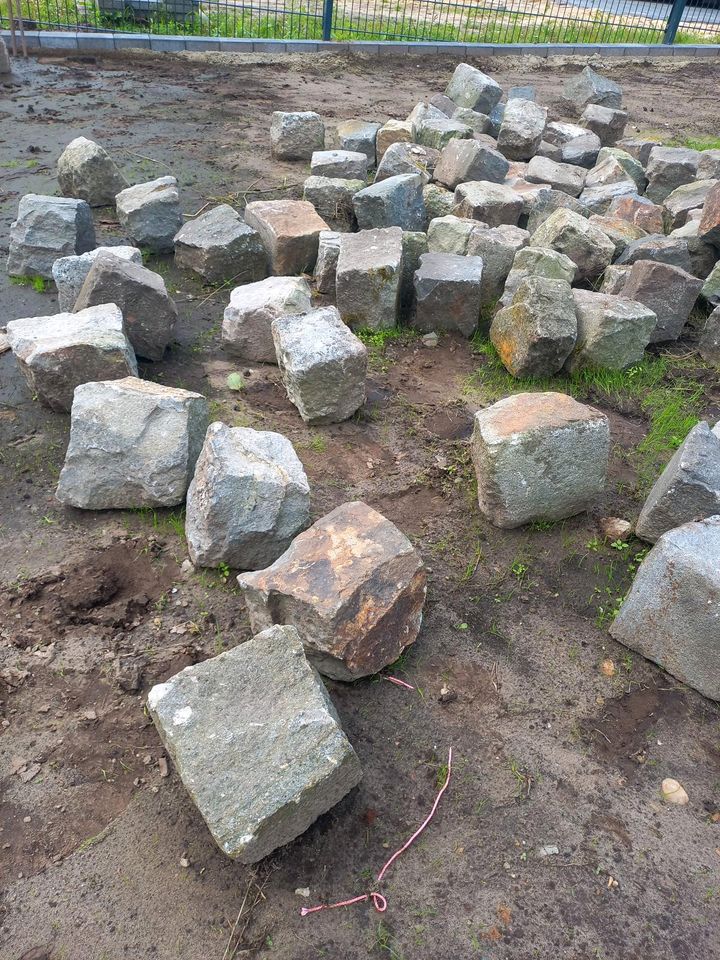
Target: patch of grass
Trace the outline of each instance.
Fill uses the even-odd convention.
[[[38,276],[10,276],[10,283],[14,285],[25,286],[31,286],[39,293],[44,293],[47,289],[48,282],[44,277]]]
[[[720,150],[720,137],[714,136],[701,136],[703,137],[693,138],[691,137],[684,140],[684,145],[691,149],[700,151],[711,150]]]
[[[384,372],[387,368],[390,362],[386,355],[387,347],[393,343],[406,343],[410,342],[418,337],[418,333],[408,328],[395,327],[381,330],[374,330],[366,328],[361,328],[355,331],[355,335],[364,343],[368,350],[369,365]]]

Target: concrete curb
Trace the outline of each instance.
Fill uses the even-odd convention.
[[[546,57],[553,56],[594,56],[709,58],[720,57],[720,45],[570,44],[478,44],[411,42],[331,41],[279,40],[137,34],[45,31],[25,31],[27,46],[32,49],[55,49],[103,52],[130,49],[149,49],[161,52],[178,52],[183,51],[237,53],[318,53],[331,52],[362,53],[375,56],[409,55],[414,56],[490,57],[514,55]],[[7,30],[0,30],[0,35],[8,41],[11,33]]]

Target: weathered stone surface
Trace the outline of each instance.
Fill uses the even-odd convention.
[[[81,289],[74,307],[74,312],[105,304],[115,303],[122,312],[126,334],[137,355],[148,360],[161,360],[174,332],[177,319],[177,311],[173,300],[169,297],[163,278],[140,264],[118,258],[111,254],[102,254],[94,260]]]
[[[612,203],[620,197],[634,196],[637,188],[632,180],[628,179],[623,181],[592,187],[586,186],[578,199],[586,208],[590,214],[602,215],[608,212]]]
[[[684,441],[677,450],[649,493],[636,524],[636,535],[642,539],[654,543],[667,531],[688,522],[720,514],[720,437],[714,433],[706,422],[701,422],[691,429]]]
[[[318,253],[314,274],[317,291],[324,294],[332,294],[335,290],[337,264],[339,255],[341,234],[333,231],[320,231]]]
[[[310,168],[313,176],[366,181],[369,161],[367,156],[364,152],[345,150],[332,150],[326,151],[322,150],[313,152],[311,159]]]
[[[688,219],[684,225],[672,231],[668,236],[673,239],[683,239],[687,241],[692,274],[704,280],[709,277],[717,263],[718,251],[713,245],[704,241],[699,235],[699,228],[700,220],[696,215],[702,212],[698,210],[689,211]]]
[[[343,681],[374,674],[396,659],[405,648],[414,642],[420,627],[426,591],[426,574],[421,560],[408,539],[390,521],[362,502],[348,502],[326,515],[295,539],[287,551],[270,568],[237,577],[254,631],[279,622],[297,627],[308,659],[322,674]]]
[[[528,160],[534,156],[542,139],[547,117],[547,109],[529,100],[519,99],[509,99],[506,105],[497,140],[499,152],[513,160]]]
[[[615,296],[577,288],[573,293],[578,324],[577,344],[565,365],[570,372],[586,367],[595,367],[622,370],[641,361],[657,321],[655,313],[644,305],[620,296]]]
[[[258,233],[247,224],[236,210],[227,204],[222,204],[213,208],[184,224],[174,238],[175,252],[175,261],[180,267],[191,270],[212,283],[221,283],[233,280],[240,283],[256,282],[267,276],[268,270],[267,255]]]
[[[395,176],[409,174],[420,174],[426,183],[431,179],[436,163],[440,155],[440,151],[414,143],[397,142],[388,147],[379,163],[375,178],[375,183]]]
[[[476,413],[472,443],[472,456],[478,483],[478,499],[481,512],[495,525],[504,528],[514,528],[537,519],[558,520],[571,516],[586,509],[604,488],[609,454],[609,427],[607,418],[594,408],[580,404],[569,396],[557,393],[520,393],[506,398]]]
[[[174,237],[183,225],[183,221],[176,178],[169,176],[165,176],[155,180],[129,187],[118,193],[115,199],[117,215],[120,225],[124,227],[135,244],[145,247],[154,252],[168,252],[174,249]]]
[[[590,168],[595,164],[602,145],[598,136],[592,132],[588,132],[581,136],[572,138],[561,146],[561,154],[562,162]]]
[[[222,852],[247,864],[256,862],[303,833],[321,815],[327,812],[362,779],[359,761],[340,726],[337,714],[321,679],[307,661],[296,629],[277,625],[222,654],[184,669],[166,682],[153,687],[148,694],[148,708],[167,751]]]
[[[6,334],[21,371],[32,392],[43,403],[55,411],[68,412],[72,406],[74,389],[80,384],[95,380],[108,380],[138,374],[134,352],[124,332],[121,310],[114,304],[105,304],[75,313],[62,313],[52,316],[20,319],[7,323]]]
[[[573,197],[577,197],[583,190],[586,174],[584,169],[575,165],[556,162],[541,156],[535,156],[530,160],[526,173],[526,180],[535,183],[547,183],[554,189],[568,194]]]
[[[250,570],[263,568],[275,561],[289,546],[295,536],[308,526],[310,517],[310,489],[303,467],[290,441],[279,433],[242,428],[231,428],[220,422],[210,424],[188,491],[185,528],[190,558],[195,566],[216,567],[222,562],[235,569]]]
[[[603,146],[613,146],[623,135],[628,118],[627,112],[591,102],[585,107],[580,121],[598,136]]]
[[[502,294],[506,280],[518,251],[528,244],[529,238],[528,232],[512,225],[502,225],[494,228],[483,229],[481,225],[469,234],[466,250],[466,254],[481,257],[483,264],[481,291],[481,304],[483,308],[493,308]]]
[[[636,185],[638,193],[643,193],[647,186],[647,180],[645,176],[644,169],[640,162],[627,152],[617,147],[604,147],[599,151],[596,163],[596,167],[603,163],[610,158],[616,161],[624,171],[627,176],[631,178]]]
[[[644,197],[634,196],[618,197],[612,201],[608,210],[609,214],[627,220],[651,234],[663,234],[663,208]]]
[[[469,108],[461,107],[457,107],[451,116],[451,118],[468,126],[477,134],[484,134],[489,133],[491,124],[489,116],[483,113]]]
[[[720,306],[717,306],[709,316],[706,321],[699,339],[698,346],[699,353],[705,361],[720,370]]]
[[[581,280],[599,276],[611,262],[615,249],[613,242],[599,229],[586,219],[570,210],[560,208],[550,215],[531,236],[530,244],[535,247],[546,247],[564,254],[574,262],[577,268],[576,280]]]
[[[504,156],[497,151],[482,145],[474,140],[464,140],[454,139],[443,150],[434,171],[434,180],[454,191],[459,184],[470,181],[503,182],[510,166]]]
[[[315,151],[322,151],[324,147],[325,135],[324,125],[321,117],[316,113],[309,111],[291,112],[275,111],[272,115],[270,131],[271,152],[273,157],[280,159],[297,160],[310,160]]]
[[[409,122],[413,123],[417,131],[420,127],[421,123],[428,119],[447,119],[447,114],[429,102],[423,102],[416,103],[416,105],[406,119]]]
[[[430,118],[423,121],[418,128],[416,137],[419,144],[441,151],[452,139],[459,138],[472,138],[474,132],[471,127],[457,120],[446,118],[440,119]]]
[[[700,152],[697,175],[699,179],[716,179],[720,180],[720,149],[706,150]]]
[[[455,190],[456,212],[458,216],[476,219],[492,226],[506,224],[517,225],[523,209],[522,199],[510,186],[484,181],[478,181],[461,184]]]
[[[657,146],[652,149],[646,167],[646,175],[649,183],[646,192],[647,198],[657,203],[662,203],[669,194],[679,186],[695,180],[697,176],[699,157],[698,151],[680,147],[673,147]]]
[[[597,187],[620,183],[629,183],[632,187],[632,195],[637,195],[638,186],[635,180],[628,172],[625,166],[621,164],[618,158],[612,154],[602,157],[603,150],[599,152],[596,164],[586,173],[584,186],[589,187]]]
[[[589,212],[578,200],[559,190],[543,190],[539,193],[528,214],[527,228],[532,235],[558,208],[568,209],[585,218],[589,217]]]
[[[85,200],[91,206],[101,206],[114,204],[116,195],[129,185],[108,153],[98,144],[84,137],[78,137],[70,142],[58,159],[58,182],[63,196]]]
[[[588,219],[590,223],[602,230],[615,245],[615,255],[620,255],[628,244],[647,235],[645,231],[626,220],[608,215],[604,216],[593,214]]]
[[[222,329],[222,340],[224,348],[233,355],[257,362],[276,363],[275,346],[272,333],[272,321],[282,316],[297,316],[308,312],[312,309],[311,288],[303,277],[270,277],[259,282],[238,286],[232,290],[229,305],[225,308]]]
[[[639,260],[650,260],[675,266],[689,273],[692,269],[692,264],[689,254],[689,247],[687,239],[667,236],[660,234],[651,234],[638,240],[629,242],[617,260],[618,263],[631,265]]]
[[[625,284],[632,268],[631,266],[625,265],[613,265],[608,267],[604,273],[600,288],[600,292],[612,295],[621,295]]]
[[[349,419],[365,401],[365,381],[367,369],[367,350],[341,319],[340,314],[333,306],[311,311],[301,316],[285,316],[273,321],[272,328],[277,360],[289,399],[297,408],[303,420],[311,424],[333,423]]]
[[[468,241],[471,234],[476,230],[488,230],[487,226],[469,218],[461,218],[452,214],[436,218],[430,221],[427,233],[428,239],[428,248],[430,252],[463,255],[467,253]]]
[[[306,201],[285,200],[253,201],[245,207],[245,220],[260,236],[269,258],[272,273],[284,276],[295,276],[304,272],[312,272],[316,261],[320,231],[329,229],[327,224],[318,214],[312,204]]]
[[[423,197],[424,180],[420,174],[406,174],[384,179],[355,193],[352,201],[359,229],[364,230],[396,226],[409,231],[425,229],[427,220]]]
[[[702,210],[702,214],[699,226],[699,236],[706,242],[711,243],[720,249],[720,182],[717,182],[708,192]]]
[[[447,117],[452,117],[458,106],[448,97],[446,95],[437,93],[430,97],[429,104],[437,109]]]
[[[402,230],[396,227],[342,234],[336,276],[336,302],[342,318],[349,326],[357,328],[384,329],[397,325],[399,291],[402,268]]]
[[[402,235],[402,264],[400,290],[400,312],[405,316],[410,316],[414,309],[415,298],[414,283],[414,276],[416,271],[420,266],[421,257],[428,252],[428,235],[421,231],[404,231]]]
[[[467,107],[488,115],[495,105],[501,100],[502,90],[496,81],[479,70],[466,63],[460,63],[456,67],[452,77],[446,89],[445,94],[460,107]]]
[[[549,377],[561,370],[577,339],[577,322],[571,287],[567,281],[539,276],[532,276],[522,280],[513,297],[511,305],[502,309],[495,315],[490,328],[490,337],[504,366],[515,377]]]
[[[613,109],[619,110],[622,106],[622,89],[617,83],[602,76],[587,65],[582,71],[580,75],[572,78],[565,83],[562,97],[565,107],[577,115],[581,114],[588,104],[598,104]]]
[[[12,276],[38,276],[51,279],[53,263],[59,258],[82,254],[93,249],[96,242],[91,210],[84,200],[25,194],[19,202],[17,219],[11,224],[7,271]]]
[[[640,163],[643,168],[647,165],[653,147],[662,145],[659,141],[634,138],[624,138],[616,144]]]
[[[568,257],[554,250],[530,246],[524,246],[515,253],[511,268],[507,276],[504,287],[504,291],[500,300],[500,306],[509,306],[522,281],[529,277],[541,277],[557,280],[562,280],[569,284],[573,283],[577,269],[575,263]]]
[[[705,280],[701,289],[701,296],[710,307],[714,308],[720,305],[720,260],[718,262]]]
[[[411,121],[390,119],[377,131],[376,144],[376,150],[378,162],[392,143],[401,142],[413,142],[415,137],[415,126]]]
[[[549,143],[560,147],[574,139],[581,137],[586,136],[588,132],[586,128],[577,124],[564,121],[551,121],[547,123],[543,138]]]
[[[684,270],[662,263],[645,260],[638,260],[633,264],[628,278],[622,292],[623,297],[642,303],[657,315],[657,324],[650,337],[650,342],[664,342],[676,340],[680,336],[693,308],[702,288],[702,281]]]
[[[363,120],[349,120],[339,123],[337,129],[337,136],[341,149],[365,154],[371,167],[376,166],[376,136],[381,124]]]
[[[426,212],[429,221],[441,217],[452,214],[455,204],[454,191],[449,191],[442,187],[436,184],[428,183],[423,188],[423,199],[425,204]]]
[[[416,309],[413,325],[423,332],[447,330],[458,331],[467,337],[472,336],[477,326],[480,314],[483,262],[479,257],[440,253],[426,253],[420,259],[420,266],[414,276],[414,282]]]
[[[63,503],[85,509],[109,509],[174,506],[184,501],[203,442],[209,419],[209,403],[201,394],[130,377],[102,382],[86,382],[77,387],[72,404],[70,440],[55,496]]]
[[[86,253],[76,256],[61,257],[53,263],[52,274],[58,293],[58,306],[60,311],[67,312],[73,309],[83,284],[96,258],[102,255],[109,255],[138,264],[142,264],[142,254],[138,248],[129,246],[115,246],[113,247],[98,247]]]
[[[545,140],[542,140],[537,150],[536,156],[549,159],[555,162],[562,162],[562,152],[561,148]]]
[[[353,198],[357,193],[365,188],[365,180],[356,180],[311,176],[304,181],[303,199],[313,204],[319,215],[327,221],[351,224],[354,220]]]
[[[662,203],[665,213],[665,227],[669,232],[682,226],[687,222],[689,212],[693,210],[702,209],[709,192],[720,181],[716,180],[697,180],[678,187],[669,194]]]
[[[715,516],[696,523],[687,523],[664,534],[639,567],[631,589],[609,631],[615,639],[656,663],[673,676],[711,699],[720,700],[720,665],[717,654],[720,589],[720,517]]]

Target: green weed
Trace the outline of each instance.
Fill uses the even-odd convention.
[[[30,286],[38,293],[44,293],[47,289],[47,280],[40,276],[11,276],[10,279],[11,285]]]

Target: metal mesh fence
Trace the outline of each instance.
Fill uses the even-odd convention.
[[[0,27],[9,28],[11,15],[17,21],[21,13],[26,29],[179,34],[215,37],[252,37],[277,39],[402,41],[508,43],[590,43],[651,44],[672,41],[680,43],[720,43],[720,0],[694,0],[683,7],[681,0],[672,5],[651,0],[481,0],[477,2],[442,0],[244,0],[0,0]]]

